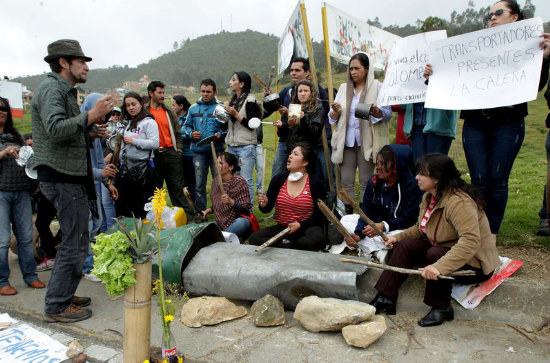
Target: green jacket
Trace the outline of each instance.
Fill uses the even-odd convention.
[[[161,102],[161,107],[165,110],[168,116],[169,121],[170,134],[172,139],[174,150],[181,153],[183,150],[183,140],[179,123],[179,120],[175,112],[171,109],[167,107]],[[145,112],[149,113],[150,102],[145,104]]]
[[[35,166],[46,165],[61,173],[76,176],[87,176],[86,144],[87,112],[80,112],[77,100],[77,91],[66,79],[55,73],[48,73],[47,78],[37,88],[32,99],[32,127],[34,143],[34,160]]]
[[[423,130],[423,133],[429,133],[447,137],[456,138],[456,132],[458,115],[458,111],[454,110],[448,110],[425,108],[426,114],[426,125]],[[403,105],[406,109],[405,119],[404,123],[403,130],[407,137],[410,138],[413,125],[413,113],[414,111],[413,104],[406,104],[408,105]]]

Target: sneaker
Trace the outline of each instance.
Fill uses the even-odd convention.
[[[46,270],[51,270],[55,261],[55,259],[48,259],[46,256],[36,267],[36,271],[39,272],[48,271]]]
[[[86,279],[93,282],[101,282],[101,279],[100,279],[93,274],[91,273],[84,273],[83,276]]]
[[[536,235],[541,236],[550,236],[550,230],[549,226],[548,219],[540,219],[540,228]]]
[[[69,323],[81,321],[90,318],[92,315],[92,311],[89,309],[84,309],[73,304],[71,304],[66,310],[60,313],[55,314],[51,314],[45,313],[45,321],[49,323],[58,322],[65,323]]]

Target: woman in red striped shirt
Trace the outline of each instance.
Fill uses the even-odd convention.
[[[325,244],[325,235],[323,229],[323,222],[324,218],[316,203],[318,199],[325,200],[326,194],[323,182],[315,177],[313,171],[316,161],[316,153],[310,144],[305,142],[298,142],[287,159],[287,172],[276,175],[271,180],[267,193],[258,195],[259,210],[263,213],[268,213],[275,207],[275,217],[277,224],[252,233],[249,240],[251,245],[260,245],[287,227],[290,227],[290,233],[275,243],[273,247],[291,248],[307,250],[320,250]]]

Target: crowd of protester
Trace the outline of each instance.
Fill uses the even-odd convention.
[[[328,224],[316,201],[327,201],[330,177],[338,165],[343,187],[375,225],[351,215],[354,208],[347,201],[339,214],[355,242],[332,245],[329,252],[340,253],[346,246],[366,253],[393,250],[387,264],[400,267],[421,266],[422,275],[427,281],[424,301],[432,310],[418,323],[422,326],[438,325],[453,318],[449,283],[437,277],[462,269],[474,270],[475,275],[463,279],[465,283],[477,283],[489,279],[499,264],[496,244],[508,197],[508,179],[525,134],[526,103],[490,109],[461,111],[460,116],[464,121],[462,140],[472,184],[465,183],[451,158],[446,155],[456,134],[459,111],[431,109],[420,103],[393,106],[398,115],[396,145],[389,145],[390,106],[377,107],[376,102],[381,84],[375,79],[372,61],[366,53],[358,52],[349,60],[346,82],[340,85],[334,102],[329,104],[326,90],[312,82],[309,60],[295,57],[290,64],[291,84],[276,95],[266,88],[263,103],[251,93],[251,76],[244,71],[233,72],[228,83],[232,98],[224,104],[217,99],[217,85],[211,78],[200,82],[200,98],[193,103],[181,95],[174,95],[170,107],[165,104],[165,86],[160,80],[149,83],[146,96],[128,91],[118,107],[109,96],[93,93],[78,107],[74,85],[86,81],[90,57],[85,56],[76,40],[59,40],[49,45],[45,60],[53,70],[37,89],[32,101],[32,135],[22,136],[14,126],[9,101],[0,97],[0,295],[15,295],[18,291],[9,284],[8,250],[12,228],[17,242],[18,259],[24,282],[34,289],[47,287],[38,278],[37,271],[52,270],[45,299],[45,314],[52,320],[66,323],[91,317],[90,298],[73,295],[82,275],[95,282],[92,272],[93,260],[89,242],[112,225],[115,217],[146,217],[145,206],[155,189],[166,185],[172,205],[185,209],[188,223],[205,221],[210,213],[221,230],[234,233],[243,241],[258,246],[288,228],[287,234],[272,246],[315,251],[326,249]],[[261,120],[276,112],[281,116],[272,123],[277,130],[278,140],[267,191],[260,185],[263,135]],[[378,312],[395,315],[398,290],[406,275],[385,271],[375,286],[379,292],[372,302]],[[495,2],[487,18],[490,28],[523,19],[515,0]],[[24,144],[34,148],[38,186],[16,161]],[[547,84],[550,53],[550,34],[543,34],[541,44],[544,54],[539,91]],[[274,213],[274,225],[257,230],[252,211],[255,200],[261,213]],[[32,237],[33,207],[40,239],[37,264]],[[540,235],[549,235],[546,206],[543,202]],[[61,235],[53,236],[48,225],[57,216]],[[209,168],[213,177],[209,198],[205,192]],[[199,210],[197,214],[183,193],[184,187]],[[428,79],[434,73],[428,63],[423,74]],[[330,149],[323,149],[322,137],[326,137]],[[367,115],[360,115],[361,106],[367,105]],[[379,231],[387,234],[387,240],[381,240]],[[550,89],[545,94],[550,108]],[[377,256],[385,263],[386,254]],[[356,196],[356,173],[359,180]]]

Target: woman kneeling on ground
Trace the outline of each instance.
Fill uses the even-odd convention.
[[[216,222],[220,228],[224,231],[236,234],[240,239],[244,239],[249,234],[251,226],[247,218],[243,217],[249,215],[252,205],[247,183],[245,179],[241,176],[236,174],[240,169],[237,158],[233,153],[223,152],[218,157],[218,163],[221,177],[222,177],[224,193],[220,190],[219,182],[216,178],[212,181],[211,194],[212,207],[202,211],[202,216],[204,220],[208,214],[214,213]]]
[[[442,280],[437,278],[441,275],[447,275],[458,270],[474,270],[475,276],[455,277],[455,281],[462,284],[471,284],[483,282],[490,278],[500,263],[497,249],[491,234],[488,220],[483,210],[483,204],[476,189],[464,182],[452,159],[443,154],[436,153],[423,156],[417,162],[418,173],[416,177],[419,186],[425,193],[421,204],[419,217],[416,225],[394,236],[389,236],[385,244],[394,251],[389,262],[390,266],[408,268],[419,265],[424,267],[419,269],[426,280],[424,303],[432,307],[430,312],[417,323],[424,327],[440,325],[445,321],[453,320],[454,316],[451,300],[452,280]],[[407,275],[385,270],[380,277],[375,287],[379,292],[371,303],[376,309],[377,313],[384,311],[389,315],[395,315],[399,287],[405,280]]]
[[[258,199],[259,208],[262,213],[268,213],[275,207],[276,211],[275,216],[277,224],[252,233],[249,240],[251,245],[260,245],[286,228],[290,228],[291,232],[271,246],[307,250],[319,250],[325,246],[325,237],[323,229],[323,222],[324,218],[317,206],[317,199],[325,200],[326,192],[323,186],[323,182],[314,176],[313,169],[316,162],[316,155],[312,146],[305,142],[298,142],[290,154],[287,161],[287,172],[278,174],[273,177],[268,188],[267,194],[259,194]]]

